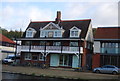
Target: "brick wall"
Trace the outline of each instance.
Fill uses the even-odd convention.
[[[96,54],[94,54],[92,58],[92,69],[96,67],[100,67],[100,54],[98,53]]]

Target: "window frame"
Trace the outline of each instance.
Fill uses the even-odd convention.
[[[44,61],[44,57],[43,54],[40,53],[39,56],[38,60],[40,61]]]
[[[31,60],[32,58],[32,54],[30,53],[25,53],[24,60]]]
[[[36,32],[33,28],[30,28],[26,30],[26,37],[33,37]]]

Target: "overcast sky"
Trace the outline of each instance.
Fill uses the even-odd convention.
[[[3,12],[1,13],[0,14],[0,26],[9,30],[19,30],[20,28],[24,31],[27,27],[30,22],[30,20],[33,21],[48,21],[55,20],[57,11],[61,11],[62,15],[62,20],[75,20],[86,19],[90,19],[92,20],[92,24],[93,28],[96,28],[102,26],[117,26],[118,24],[118,2],[119,0],[99,0],[95,1],[97,2],[90,0],[83,0],[85,1],[79,0],[69,0],[71,1],[65,0],[67,1],[63,0],[59,1],[59,2],[54,0],[50,1],[46,0],[42,1],[34,0],[29,0],[29,3],[28,0],[8,0],[3,0],[0,7],[0,12]]]

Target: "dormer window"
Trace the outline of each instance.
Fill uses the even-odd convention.
[[[46,37],[44,36],[49,37],[62,37],[62,35],[64,32],[63,28],[59,27],[60,26],[54,23],[51,22],[44,27],[40,29],[40,37]]]
[[[71,37],[78,37],[78,31],[76,30],[72,30],[71,33]]]
[[[34,36],[36,32],[33,28],[28,28],[26,31],[26,37],[34,37]]]
[[[74,28],[73,26],[70,30],[70,37],[79,37],[79,36],[81,32],[81,30],[74,26]]]

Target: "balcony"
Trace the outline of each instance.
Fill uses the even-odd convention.
[[[62,49],[61,46],[46,46],[46,52],[45,50],[45,46],[19,46],[21,47],[21,51],[24,52],[42,52],[55,53],[71,53],[71,54],[75,53],[79,53],[80,50],[80,53],[83,53],[83,47],[72,47],[66,46],[62,46]],[[80,48],[80,49],[79,50],[79,48]]]

